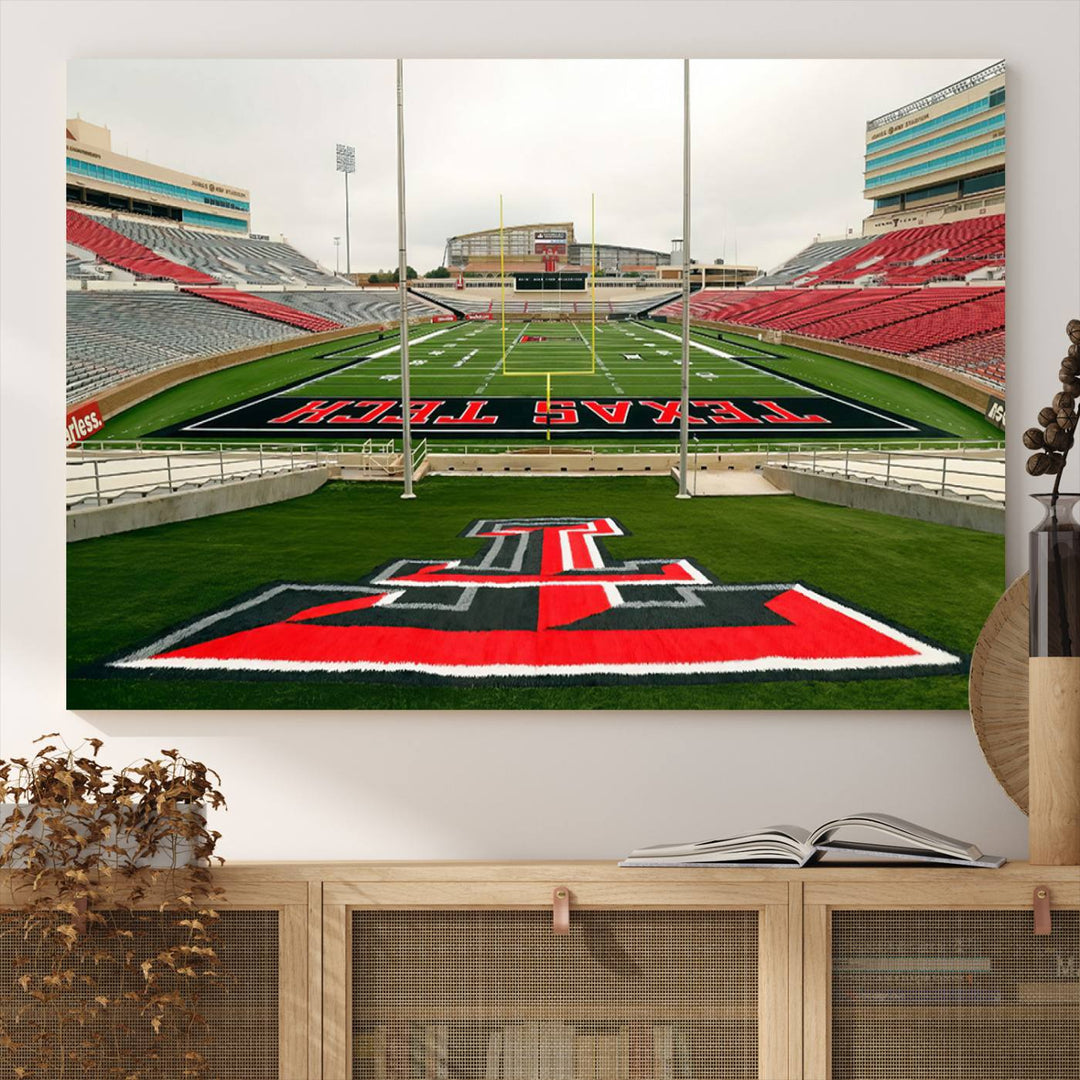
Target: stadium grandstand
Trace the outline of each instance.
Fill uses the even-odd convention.
[[[103,216],[69,206],[67,210],[67,401],[77,401],[122,381],[174,363],[352,326],[369,326],[397,321],[399,308],[396,290],[385,288],[359,289],[321,268],[290,245],[124,217],[115,211]],[[445,309],[419,297],[409,298],[409,317],[429,317]]]
[[[491,272],[500,270],[500,257],[504,269],[525,271],[542,269],[589,268],[595,255],[597,269],[605,273],[648,272],[672,263],[672,253],[629,245],[598,243],[594,246],[590,243],[576,241],[573,222],[559,222],[508,226],[473,232],[448,238],[445,245],[443,266],[471,273]]]
[[[206,301],[180,291],[79,291],[67,292],[67,402],[80,401],[125,380],[183,360],[205,357],[296,337],[297,331],[282,323]]]
[[[912,356],[935,365],[958,370],[996,387],[1004,386],[1005,295],[1003,287],[962,287],[950,288],[908,288],[708,290],[696,294],[691,301],[691,319],[773,331],[867,348],[879,352]],[[655,314],[673,319],[681,316],[680,300],[661,306]]]
[[[66,203],[109,212],[128,213],[181,224],[192,229],[204,228],[246,235],[250,230],[250,196],[246,189],[182,172],[113,152],[109,128],[74,117],[66,120]]]
[[[507,314],[520,315],[555,313],[585,316],[590,314],[593,302],[588,291],[563,291],[556,289],[515,293],[516,280],[511,277],[507,282],[504,295],[497,282],[486,282],[459,290],[434,286],[429,281],[413,287],[414,294],[465,314],[484,314],[497,315],[504,307]],[[595,306],[598,317],[639,315],[676,297],[678,293],[666,284],[655,283],[650,286],[637,283],[632,279],[627,281],[597,283]]]
[[[969,77],[867,122],[864,191],[874,208],[864,222],[862,237],[819,238],[778,266],[752,281],[748,289],[702,289],[689,301],[692,319],[748,327],[778,335],[795,335],[913,359],[961,373],[1000,390],[1005,379],[1005,220],[1004,209],[1005,65],[997,63]],[[654,313],[678,319],[682,303],[672,302]]]
[[[864,197],[873,201],[873,211],[863,224],[863,236],[873,236],[912,226],[926,226],[1003,213],[1005,200],[1005,64],[1000,61],[966,78],[866,122]]]

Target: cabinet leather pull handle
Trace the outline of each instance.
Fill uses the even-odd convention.
[[[570,915],[569,911],[570,895],[569,890],[565,887],[560,886],[553,891],[553,924],[552,928],[555,935],[565,936],[570,934]]]
[[[1048,888],[1043,885],[1035,886],[1033,895],[1034,935],[1041,936],[1051,935],[1052,930],[1052,922],[1050,908],[1050,896]]]

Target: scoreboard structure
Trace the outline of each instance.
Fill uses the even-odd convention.
[[[514,272],[513,276],[515,283],[515,291],[524,292],[546,291],[586,292],[587,274],[580,272]]]

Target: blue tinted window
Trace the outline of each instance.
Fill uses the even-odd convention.
[[[968,195],[1005,186],[1005,170],[998,170],[994,172],[964,180],[961,187],[962,193]]]
[[[67,157],[68,172],[168,196],[205,205],[211,205],[234,210],[247,211],[251,208],[249,203],[216,195],[204,195],[190,189],[102,166],[81,160]]]
[[[867,179],[866,188],[888,184],[912,177],[923,175],[971,161],[978,160],[1005,151],[1005,138],[992,140],[981,146],[936,158],[929,161]]]
[[[905,204],[932,198],[958,194],[958,186],[957,181],[936,185],[916,190],[905,194]]]
[[[888,154],[867,157],[866,166],[868,170],[876,169],[892,162],[917,156],[933,148],[951,145],[976,137],[986,132],[999,129],[1003,131],[1005,124],[1005,114],[1000,115],[982,120],[958,130]]]
[[[183,222],[210,227],[231,229],[241,231],[246,231],[246,223],[242,220],[225,217],[218,215],[184,209],[183,214]]]
[[[922,134],[950,125],[968,117],[988,110],[991,106],[989,98],[984,98],[945,113],[907,129],[878,139],[868,146],[868,154],[903,142]]]

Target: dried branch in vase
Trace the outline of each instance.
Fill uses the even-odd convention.
[[[1069,320],[1066,331],[1071,341],[1067,354],[1061,362],[1058,376],[1063,388],[1053,397],[1050,406],[1043,408],[1038,415],[1038,427],[1031,427],[1023,433],[1024,446],[1036,452],[1029,457],[1026,467],[1028,473],[1034,476],[1055,475],[1053,494],[1056,500],[1068,454],[1074,443],[1078,415],[1077,408],[1080,397],[1080,319]]]

